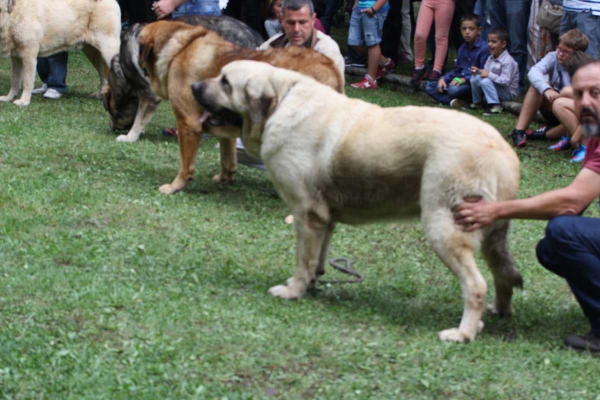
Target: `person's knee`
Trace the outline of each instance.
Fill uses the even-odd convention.
[[[487,78],[481,78],[480,85],[486,87],[491,88],[495,87],[493,81],[486,77]]]
[[[576,229],[575,225],[579,217],[569,216],[559,216],[551,219],[546,227],[545,234],[547,239],[552,242],[555,247],[566,241],[572,237],[572,232]]]
[[[429,81],[426,86],[426,92],[430,95],[434,95],[437,91],[437,82],[431,81]]]

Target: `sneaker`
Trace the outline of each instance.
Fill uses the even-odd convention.
[[[565,346],[577,351],[584,352],[588,351],[597,357],[600,356],[600,336],[597,335],[590,331],[585,335],[571,335],[564,339]]]
[[[492,116],[499,115],[501,114],[503,109],[502,106],[498,105],[492,105],[487,111],[482,114],[485,116]]]
[[[427,80],[437,82],[441,77],[441,72],[436,70],[433,70],[429,76]]]
[[[450,107],[452,108],[459,109],[464,108],[466,107],[466,103],[461,99],[457,98],[450,100]]]
[[[570,162],[574,163],[575,162],[582,162],[584,159],[586,151],[586,146],[584,145],[580,145],[580,147],[576,149],[572,152],[572,156],[573,156],[570,160]]]
[[[524,131],[514,129],[511,135],[511,136],[513,143],[514,146],[520,148],[524,147],[526,144],[526,136]]]
[[[424,79],[426,78],[428,74],[425,68],[424,67],[420,69],[414,69],[412,77],[410,82],[410,86],[412,86],[418,88],[423,80]]]
[[[43,96],[43,98],[48,99],[58,99],[62,97],[64,95],[63,94],[52,88],[48,88],[45,92]]]
[[[366,67],[366,64],[363,62],[357,61],[352,59],[348,56],[346,56],[344,57],[345,67],[357,67],[362,68]]]
[[[548,147],[548,149],[556,151],[570,150],[571,146],[570,144],[571,140],[568,136],[563,136],[557,143]]]
[[[482,104],[480,103],[472,103],[463,107],[463,110],[469,111],[478,110],[482,108]]]
[[[387,62],[383,65],[379,64],[375,78],[376,80],[381,78],[393,70],[394,70],[395,66],[396,66],[394,62],[390,57]]]
[[[266,170],[266,167],[263,161],[248,154],[245,150],[243,143],[240,138],[236,138],[236,147],[237,163],[245,165],[254,168],[260,169],[262,170]]]
[[[364,79],[358,82],[351,84],[350,86],[354,88],[361,89],[376,89],[378,88],[378,84],[376,80],[373,80],[368,74],[366,75],[365,75]]]
[[[44,94],[48,89],[48,86],[45,82],[42,86],[36,89],[33,89],[31,93],[34,95]]]
[[[535,130],[531,130],[531,129],[525,131],[528,140],[545,140],[546,136],[547,131],[548,132],[550,128],[549,127],[544,125],[539,128]]]

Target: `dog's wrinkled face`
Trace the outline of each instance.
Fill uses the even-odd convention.
[[[254,155],[259,155],[262,134],[266,120],[275,110],[277,103],[277,96],[270,78],[274,68],[265,63],[250,61],[236,61],[225,66],[218,77],[202,81],[192,85],[192,90],[195,98],[202,107],[218,118],[224,120],[232,120],[234,114],[241,115],[242,119],[242,139],[248,151]]]
[[[103,101],[104,107],[110,116],[110,127],[114,130],[119,130],[130,129],[133,124],[138,106],[139,101],[139,97],[134,89],[133,89],[124,75],[119,60],[119,55],[116,55],[111,62],[109,81],[109,87],[103,96]]]

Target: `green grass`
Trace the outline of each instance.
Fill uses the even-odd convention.
[[[4,399],[298,399],[433,399],[600,399],[599,360],[562,349],[561,342],[565,335],[589,329],[565,282],[544,270],[535,259],[535,244],[543,236],[544,222],[516,221],[513,226],[510,245],[525,279],[525,290],[515,293],[515,316],[508,321],[485,315],[486,328],[473,344],[461,345],[439,342],[437,331],[458,325],[463,305],[457,280],[432,253],[417,221],[398,225],[340,226],[333,238],[331,256],[348,256],[367,278],[363,284],[321,288],[300,301],[286,302],[271,298],[266,290],[292,276],[295,246],[293,228],[282,223],[288,211],[262,172],[241,166],[234,186],[216,186],[209,178],[219,170],[215,139],[203,142],[198,157],[196,178],[185,192],[170,197],[159,194],[157,187],[174,179],[178,166],[177,142],[159,135],[161,128],[175,124],[168,103],[162,104],[144,139],[133,145],[117,143],[100,101],[87,96],[98,88],[96,75],[80,53],[73,52],[69,63],[69,94],[57,102],[35,97],[27,109],[0,103],[0,395]],[[576,175],[579,166],[568,164],[568,155],[549,152],[541,142],[519,152],[522,168],[522,198],[565,185]],[[349,95],[388,106],[431,103],[422,97],[384,89],[365,94],[348,88]],[[0,60],[0,92],[9,92],[9,62]],[[509,115],[491,120],[506,136],[516,121]],[[480,266],[491,287],[490,273],[479,259]]]

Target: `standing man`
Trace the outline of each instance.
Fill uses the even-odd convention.
[[[43,83],[42,86],[32,91],[32,95],[37,95],[42,94],[45,99],[59,99],[64,95],[67,89],[66,79],[67,75],[68,56],[68,52],[64,51],[47,57],[39,57],[36,66],[38,74]]]
[[[538,243],[536,251],[538,260],[545,268],[566,279],[591,326],[590,332],[584,335],[570,335],[564,341],[566,346],[578,351],[588,351],[600,357],[600,219],[580,216],[588,205],[600,196],[600,62],[596,61],[580,68],[574,76],[572,84],[575,104],[575,111],[580,120],[584,137],[588,138],[588,146],[581,170],[569,186],[544,193],[530,198],[505,201],[487,201],[475,198],[469,198],[454,209],[455,222],[462,226],[465,231],[475,231],[501,219],[550,219],[546,229],[546,236]]]
[[[596,0],[565,0],[562,2],[563,8],[563,15],[561,20],[560,35],[572,29],[577,28],[586,35],[589,41],[589,45],[586,51],[589,55],[596,59],[598,58],[598,49],[600,45],[600,1]]]

